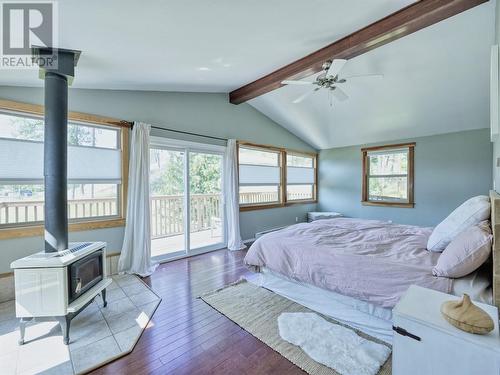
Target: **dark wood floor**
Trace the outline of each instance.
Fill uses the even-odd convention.
[[[238,280],[248,272],[243,263],[244,251],[233,252],[222,250],[161,265],[151,277],[144,279],[158,295],[162,296],[162,301],[149,325],[143,334],[132,353],[96,370],[92,374],[225,374],[304,374],[300,369],[196,297],[205,292],[211,291]]]

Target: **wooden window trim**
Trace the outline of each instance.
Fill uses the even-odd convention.
[[[125,223],[127,204],[128,180],[129,154],[129,142],[130,122],[103,116],[70,111],[68,114],[68,120],[74,122],[108,126],[121,128],[121,137],[120,141],[122,154],[121,161],[122,182],[120,186],[120,214],[111,218],[95,219],[85,219],[81,221],[73,221],[68,224],[68,229],[70,232],[100,229],[118,227],[123,227]],[[43,236],[44,226],[37,223],[37,224],[4,228],[0,228],[0,240],[12,238]],[[40,117],[44,115],[44,106],[24,103],[13,101],[0,99],[0,110],[11,111],[17,113]]]
[[[378,206],[404,208],[414,208],[415,204],[414,199],[414,150],[416,143],[412,142],[413,143],[405,143],[386,145],[370,147],[361,149],[362,155],[362,205],[369,206]],[[401,148],[408,148],[408,172],[407,176],[408,184],[408,202],[391,202],[371,201],[368,197],[368,168],[367,161],[368,153],[374,151],[397,149]]]
[[[243,141],[237,141],[237,157],[239,158],[239,147],[244,146],[253,147],[261,149],[280,153],[280,203],[273,202],[266,204],[244,205],[240,205],[240,212],[252,211],[257,210],[279,208],[301,204],[313,204],[317,203],[318,165],[318,154],[313,152],[303,151],[277,147],[276,146],[256,144],[251,142]],[[313,190],[313,199],[299,200],[295,200],[287,201],[287,178],[286,174],[287,160],[286,161],[287,154],[310,156],[314,158],[315,180]],[[239,166],[239,159],[238,160],[238,168]]]

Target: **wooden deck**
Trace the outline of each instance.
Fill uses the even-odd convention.
[[[293,364],[196,297],[205,292],[214,290],[237,280],[248,272],[243,263],[244,251],[231,252],[226,250],[213,252],[164,264],[163,263],[151,277],[144,279],[163,300],[150,323],[132,353],[92,372],[92,374],[132,374],[136,375],[145,374],[249,374],[306,374]]]
[[[185,249],[184,234],[161,238],[156,238],[151,240],[151,256],[155,257],[160,256],[165,256]],[[190,240],[191,250],[224,242],[221,228],[217,228],[213,230],[207,230],[196,232],[190,234]]]

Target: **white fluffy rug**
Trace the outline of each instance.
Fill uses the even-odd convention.
[[[312,359],[329,367],[343,375],[375,375],[390,356],[391,350],[386,346],[364,339],[351,330],[336,324],[332,324],[314,313],[282,313],[278,318],[278,324],[280,336],[287,341],[302,348]]]

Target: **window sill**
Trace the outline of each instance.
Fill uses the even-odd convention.
[[[380,206],[387,207],[406,208],[414,208],[414,203],[406,203],[388,202],[368,201],[361,201],[362,205],[367,206]]]
[[[317,200],[313,200],[309,199],[307,200],[294,200],[288,201],[285,205],[285,206],[289,206],[301,204],[316,204],[317,202]]]
[[[125,218],[115,218],[117,219],[91,221],[71,223],[68,226],[69,232],[76,232],[80,231],[100,229],[117,227],[121,227],[125,225]],[[31,237],[43,236],[44,230],[43,225],[33,225],[35,226],[13,227],[0,229],[0,240],[16,238]]]
[[[298,201],[291,201],[284,204],[278,203],[280,204],[267,204],[248,206],[240,206],[240,212],[259,210],[265,209],[278,208],[282,208],[294,205],[303,204],[313,204],[317,203],[317,200],[302,200]]]

